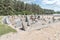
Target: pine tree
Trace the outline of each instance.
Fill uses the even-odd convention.
[[[4,15],[13,15],[14,13],[13,4],[13,0],[4,0],[3,2],[3,6],[4,10],[3,8]]]

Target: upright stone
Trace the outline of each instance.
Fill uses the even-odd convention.
[[[28,19],[26,15],[25,20],[25,22],[28,22]]]
[[[15,25],[15,27],[21,27],[21,22],[20,18],[16,18],[14,19]]]
[[[9,19],[9,16],[5,16],[3,19],[3,23],[10,25],[11,23]]]
[[[4,18],[3,21],[4,24],[7,24],[6,18]]]
[[[37,19],[38,17],[38,20],[40,20],[40,16],[38,15]]]
[[[23,22],[22,23],[22,28],[19,29],[26,31],[25,30],[25,28]]]
[[[53,16],[52,19],[54,23],[55,21],[54,17]]]

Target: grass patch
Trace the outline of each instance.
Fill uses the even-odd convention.
[[[4,35],[4,34],[12,32],[16,32],[17,31],[11,28],[11,27],[4,24],[0,24],[0,35]]]
[[[18,32],[9,26],[5,24],[3,24],[2,25],[1,20],[3,17],[0,17],[0,36],[11,32]]]

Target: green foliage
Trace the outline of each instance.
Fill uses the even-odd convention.
[[[15,32],[17,31],[8,26],[0,23],[0,36],[7,33],[11,32]]]
[[[21,0],[16,1],[18,0],[0,0],[0,15],[16,15],[23,14],[21,15],[25,14],[28,15],[29,14],[33,14],[31,13],[36,14],[44,14],[48,13],[49,14],[53,14],[54,12],[54,10],[44,9],[43,9],[38,5],[34,4],[30,4],[26,3],[25,5],[25,3],[20,1]]]
[[[1,3],[0,4],[0,14],[3,15],[13,15],[14,13],[13,5],[13,1],[11,0],[4,0],[0,2],[3,2]]]
[[[44,9],[44,14],[54,14],[54,10],[46,9]]]
[[[31,12],[27,11],[22,11],[23,14],[27,15],[32,14]]]
[[[56,14],[60,14],[60,12],[58,11],[56,12],[54,13]]]

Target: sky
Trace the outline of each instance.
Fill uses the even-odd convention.
[[[23,1],[25,3],[32,3],[40,5],[43,9],[50,9],[56,11],[60,11],[60,0],[20,0]]]

